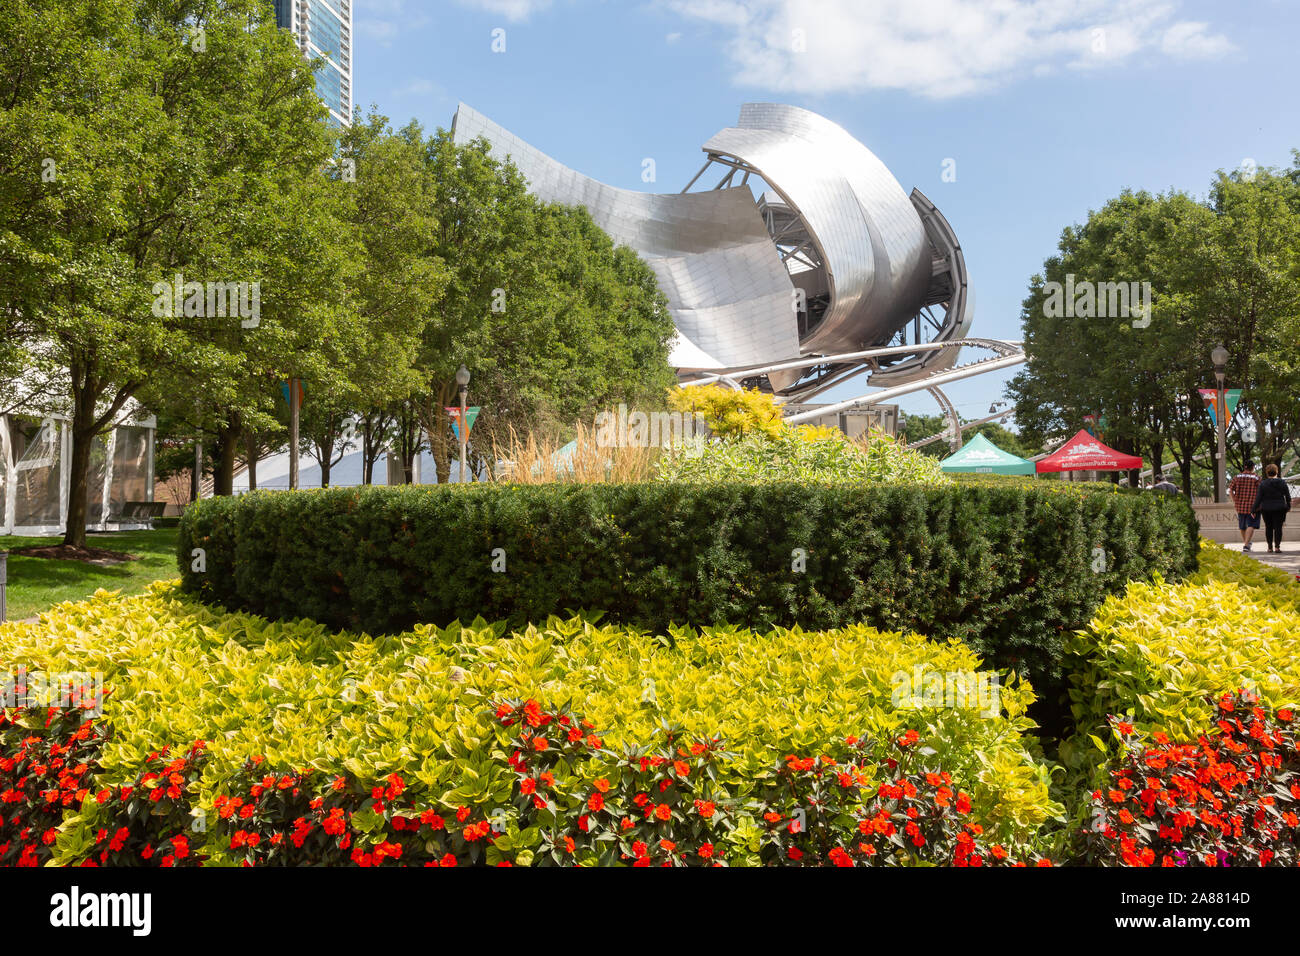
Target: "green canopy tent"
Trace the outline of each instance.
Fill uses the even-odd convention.
[[[1008,475],[1034,475],[1036,470],[1034,463],[1011,454],[999,448],[988,440],[981,434],[976,434],[965,446],[940,464],[944,472],[978,473]]]

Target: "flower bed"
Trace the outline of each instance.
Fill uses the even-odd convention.
[[[1035,834],[1062,812],[1047,796],[1048,769],[1031,754],[1030,688],[1003,675],[995,712],[971,700],[939,705],[896,697],[900,673],[989,674],[968,649],[858,626],[833,632],[677,629],[674,646],[643,633],[559,618],[509,637],[501,626],[426,628],[382,639],[335,632],[307,622],[284,624],[215,611],[158,586],[150,595],[123,599],[105,595],[54,610],[41,622],[0,629],[0,652],[8,666],[43,672],[101,671],[108,694],[102,718],[86,725],[61,718],[44,727],[46,712],[8,711],[0,791],[17,794],[25,815],[44,811],[42,792],[57,790],[59,807],[0,839],[62,863],[388,863],[607,862],[650,863],[749,865],[828,861],[836,848],[858,862],[1037,861]],[[84,726],[95,753],[78,756],[94,784],[33,778],[33,768]],[[829,790],[839,802],[833,816],[810,811],[810,796]]]
[[[1205,543],[1205,568],[1182,584],[1133,582],[1124,595],[1107,599],[1088,626],[1069,643],[1067,668],[1072,676],[1071,705],[1080,733],[1102,734],[1110,715],[1119,715],[1144,732],[1162,732],[1179,739],[1194,739],[1214,723],[1214,700],[1227,689],[1246,688],[1259,695],[1268,707],[1294,706],[1300,699],[1300,586],[1247,557]]]
[[[1108,770],[1106,785],[1093,793],[1091,825],[1084,834],[1085,860],[1096,864],[1144,867],[1296,866],[1300,845],[1300,758],[1295,731],[1295,712],[1289,708],[1267,711],[1253,694],[1238,691],[1215,700],[1215,726],[1192,743],[1174,743],[1165,733],[1141,734],[1128,722],[1112,718],[1112,727],[1122,743],[1122,755]]]

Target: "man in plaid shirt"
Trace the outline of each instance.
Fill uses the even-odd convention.
[[[1233,499],[1237,513],[1243,541],[1243,551],[1248,552],[1252,550],[1251,543],[1254,532],[1260,528],[1260,518],[1252,513],[1259,487],[1259,478],[1255,473],[1253,463],[1248,461],[1244,464],[1243,472],[1232,480],[1228,489]]]

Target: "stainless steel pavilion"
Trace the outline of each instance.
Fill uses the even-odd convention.
[[[1024,361],[1018,343],[966,338],[975,314],[964,257],[954,231],[935,205],[917,189],[907,194],[879,158],[840,126],[809,110],[776,104],[745,104],[736,126],[721,131],[704,145],[705,165],[680,194],[650,194],[607,186],[564,166],[462,103],[452,125],[457,144],[484,137],[496,158],[513,160],[539,199],[584,207],[615,242],[635,249],[656,272],[679,332],[672,359],[686,385],[712,381],[768,387],[783,401],[805,401],[862,373],[893,396],[926,389],[948,410],[940,384]],[[962,346],[992,350],[994,357],[960,367],[956,364]],[[710,188],[711,170],[721,178]]]

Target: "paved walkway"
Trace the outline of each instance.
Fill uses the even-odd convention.
[[[1283,542],[1283,551],[1271,554],[1267,552],[1265,543],[1260,540],[1254,540],[1252,544],[1252,551],[1247,554],[1260,562],[1288,572],[1300,577],[1300,543],[1290,542]],[[1228,549],[1240,552],[1243,546],[1239,543],[1224,545]]]

